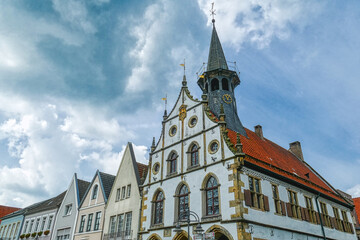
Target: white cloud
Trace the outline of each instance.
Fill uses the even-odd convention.
[[[227,42],[239,49],[244,42],[250,42],[255,44],[260,48],[267,47],[274,38],[285,39],[290,35],[290,25],[302,26],[306,25],[310,18],[317,14],[320,9],[320,4],[313,1],[309,1],[297,0],[293,1],[275,0],[251,0],[247,1],[229,0],[224,1],[215,1],[216,17],[216,26],[222,41]],[[209,19],[208,23],[211,23],[210,11],[212,0],[198,0],[200,7]]]
[[[351,188],[347,190],[345,191],[353,197],[351,198],[355,198],[360,197],[360,184],[358,184],[356,185]]]

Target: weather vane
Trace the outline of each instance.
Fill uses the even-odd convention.
[[[182,66],[184,70],[184,76],[185,74],[185,60],[184,58],[184,63],[179,65]]]
[[[212,4],[212,7],[210,11],[210,15],[212,16],[212,22],[214,23],[215,22],[215,18],[216,12],[215,14],[216,9],[214,9],[214,1]]]

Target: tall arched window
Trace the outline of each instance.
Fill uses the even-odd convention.
[[[168,169],[169,174],[175,173],[176,172],[177,160],[177,154],[175,152],[171,152],[173,153],[170,153],[168,160],[168,167],[169,165]]]
[[[158,224],[163,223],[163,216],[164,200],[164,196],[162,191],[159,191],[156,196],[154,203],[154,224]]]
[[[178,216],[182,218],[183,219],[187,219],[184,217],[186,216],[181,214],[183,214],[189,210],[189,193],[188,188],[184,183],[179,192],[178,198],[179,196],[179,211]]]
[[[206,190],[206,214],[209,215],[214,215],[219,214],[219,202],[218,189],[218,185],[217,181],[214,177],[210,177],[207,182],[205,192]]]
[[[199,164],[199,155],[198,146],[195,144],[194,143],[190,150],[191,166],[195,166]]]
[[[226,90],[229,91],[229,89],[228,80],[225,78],[223,78],[222,81],[222,90]]]
[[[211,85],[211,91],[219,90],[219,80],[215,78],[213,80],[212,78]]]
[[[96,199],[97,197],[98,189],[98,185],[96,185],[93,187],[92,198],[92,199]]]

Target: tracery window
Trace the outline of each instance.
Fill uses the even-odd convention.
[[[163,216],[164,200],[164,196],[162,191],[159,191],[156,196],[154,203],[154,224],[159,224],[163,223]]]
[[[214,177],[210,177],[207,182],[205,191],[206,193],[206,215],[214,215],[219,214],[219,202],[218,189],[218,185],[217,181]]]
[[[183,220],[185,215],[182,215],[189,210],[189,192],[188,188],[184,183],[179,192],[178,199],[179,197],[179,211],[178,216],[183,218]]]

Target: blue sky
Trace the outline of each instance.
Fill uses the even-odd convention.
[[[152,136],[159,138],[164,104],[160,99],[167,94],[170,109],[174,103],[181,87],[182,70],[179,64],[186,60],[188,85],[192,94],[200,99],[201,93],[196,83],[196,72],[207,59],[211,30],[209,10],[212,0],[186,0],[182,1],[160,0],[145,1],[75,0],[29,1],[5,0],[0,3],[0,204],[21,207],[57,194],[66,189],[75,171],[81,179],[90,180],[97,169],[115,174],[125,146],[128,141],[134,142],[138,160],[146,163]],[[289,142],[301,141],[305,160],[333,185],[356,196],[360,196],[360,113],[359,109],[360,41],[360,3],[354,0],[344,1],[248,1],[228,0],[215,2],[217,30],[228,61],[236,61],[242,83],[236,91],[239,116],[245,127],[252,129],[257,124],[262,124],[265,137],[288,149]]]

